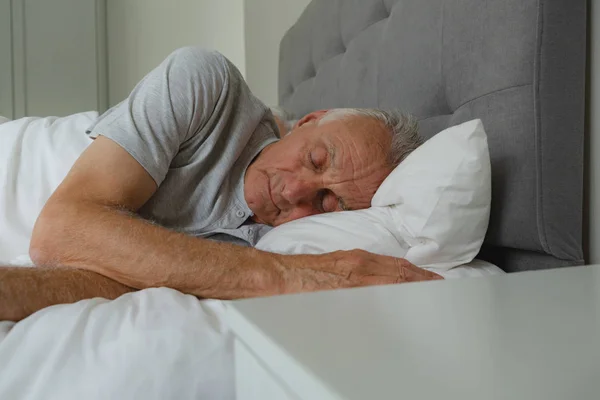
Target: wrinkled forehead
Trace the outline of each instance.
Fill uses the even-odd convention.
[[[390,173],[392,169],[387,162],[387,159],[385,151],[377,147],[376,152],[368,153],[363,153],[361,148],[343,150],[336,155],[335,166],[331,168],[331,173],[326,177],[327,181],[325,184],[338,196],[343,199],[347,207],[354,210],[368,208],[374,195],[379,187]]]
[[[371,200],[380,185],[391,172],[391,168],[387,162],[387,157],[391,144],[391,134],[377,121],[363,117],[348,117],[335,123],[328,123],[323,126],[325,133],[322,138],[324,144],[327,148],[332,162],[328,185],[336,194],[343,199],[347,207],[353,209],[362,209],[370,207]]]
[[[367,159],[371,160],[374,157],[380,157],[383,152],[387,155],[391,145],[392,135],[388,130],[381,122],[369,117],[361,116],[346,116],[338,120],[327,122],[323,124],[324,136],[329,137],[331,143],[336,147],[343,151],[351,151],[353,156],[362,159]]]

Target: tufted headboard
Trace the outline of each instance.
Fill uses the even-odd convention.
[[[418,116],[422,135],[427,138],[448,127],[476,118],[482,118],[489,138],[493,175],[493,198],[490,225],[481,257],[511,272],[582,264],[583,172],[586,36],[586,0],[312,0],[296,24],[284,36],[280,49],[279,101],[281,106],[300,116],[318,109],[338,107],[365,107],[400,108]]]

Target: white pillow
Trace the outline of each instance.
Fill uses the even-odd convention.
[[[29,117],[1,123],[0,128],[0,222],[0,260],[5,262],[28,252],[30,238],[34,223],[47,199],[62,181],[78,157],[92,141],[84,132],[98,116],[98,112],[86,112],[62,118],[54,117],[39,118]]]
[[[408,156],[387,178],[375,194],[371,209],[318,215],[287,223],[272,230],[258,242],[257,248],[267,251],[286,254],[317,254],[340,250],[361,249],[375,253],[404,258],[421,267],[443,271],[471,262],[479,251],[484,239],[488,224],[491,199],[491,169],[486,135],[481,120],[475,120],[448,129],[436,135]]]

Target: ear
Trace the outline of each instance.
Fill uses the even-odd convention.
[[[301,119],[295,124],[294,129],[295,129],[309,122],[317,121],[319,120],[329,112],[329,110],[319,110],[311,113],[305,116]]]

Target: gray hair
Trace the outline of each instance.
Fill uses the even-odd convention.
[[[415,117],[397,110],[362,109],[354,108],[344,108],[340,109],[332,109],[321,119],[320,123],[352,116],[359,116],[371,118],[378,121],[391,133],[392,137],[391,147],[388,156],[388,163],[393,167],[399,165],[406,157],[423,143],[418,131],[418,124]]]

